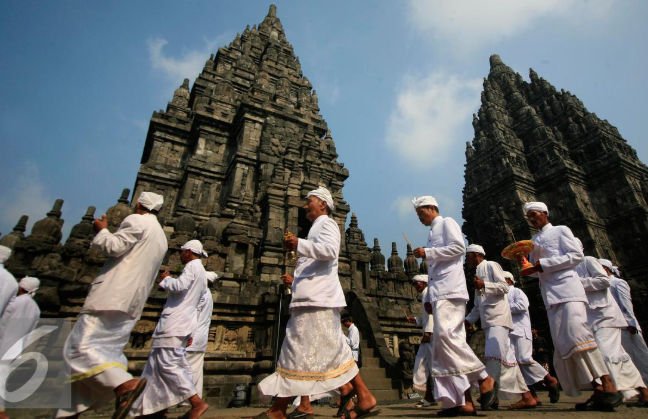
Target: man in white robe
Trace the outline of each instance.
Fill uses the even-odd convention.
[[[428,294],[425,301],[432,304],[434,324],[432,341],[431,372],[434,383],[434,398],[441,402],[444,408],[438,415],[445,416],[454,416],[476,413],[470,392],[471,383],[478,383],[481,396],[480,401],[483,409],[490,407],[495,400],[495,380],[487,374],[485,367],[466,342],[466,334],[464,323],[468,294],[463,265],[463,259],[465,248],[463,235],[456,221],[448,217],[444,218],[440,215],[437,200],[431,196],[422,196],[412,201],[420,222],[430,228],[426,247],[420,247],[413,250],[414,255],[425,260],[428,266]]]
[[[587,321],[587,297],[575,268],[585,258],[571,230],[565,226],[553,226],[548,219],[548,208],[543,202],[529,202],[524,205],[524,213],[530,225],[539,231],[532,238],[534,247],[529,256],[534,265],[529,274],[538,276],[540,289],[546,309],[554,347],[554,367],[563,390],[570,396],[578,396],[581,390],[592,388],[595,393],[590,400],[576,405],[577,410],[591,407],[600,410],[610,410],[622,403],[624,397],[617,390],[603,359]]]
[[[630,287],[626,281],[615,274],[618,270],[608,259],[598,259],[610,278],[610,290],[613,297],[621,310],[628,326],[621,332],[622,344],[624,348],[641,374],[644,383],[648,383],[648,348],[644,339],[640,325],[634,313],[633,305]]]
[[[203,398],[203,380],[204,374],[203,370],[205,353],[207,348],[209,329],[211,324],[213,308],[213,295],[208,285],[204,291],[196,308],[197,314],[197,326],[192,335],[192,344],[186,348],[186,358],[191,367],[194,385],[200,398]],[[217,273],[210,271],[206,273],[207,282],[211,283],[219,277]]]
[[[109,231],[107,218],[105,214],[93,223],[97,233],[91,244],[104,252],[109,258],[91,285],[83,307],[71,332],[66,341],[63,352],[65,363],[70,375],[71,387],[71,406],[60,408],[56,417],[77,417],[83,411],[96,408],[116,397],[116,406],[113,419],[123,419],[128,413],[132,404],[144,388],[146,381],[134,378],[127,370],[127,360],[122,351],[129,341],[131,332],[142,311],[167,250],[167,238],[156,216],[163,203],[163,196],[149,192],[142,192],[137,201],[135,212],[124,219],[119,228],[114,234]]]
[[[429,407],[436,404],[431,383],[430,369],[431,361],[431,345],[434,323],[430,303],[423,303],[426,299],[427,293],[428,275],[424,274],[419,274],[412,277],[412,284],[420,295],[421,303],[421,312],[417,317],[407,316],[407,321],[421,327],[422,331],[421,341],[416,354],[413,369],[413,388],[418,392],[424,392],[424,397],[414,406],[418,408]]]
[[[18,284],[14,276],[10,272],[5,269],[4,264],[9,258],[11,256],[12,250],[5,246],[0,245],[0,315],[1,317],[10,301],[16,294],[18,289]]]
[[[533,348],[533,340],[529,310],[529,302],[527,297],[522,290],[514,286],[516,281],[512,273],[504,270],[504,277],[509,285],[508,298],[512,319],[513,328],[509,335],[515,354],[516,360],[526,383],[534,397],[540,403],[533,388],[543,382],[549,391],[550,403],[558,403],[560,394],[558,380],[554,377],[541,365],[532,358]]]
[[[14,346],[18,341],[35,329],[40,318],[40,310],[33,298],[40,284],[39,279],[32,277],[23,277],[19,283],[17,294],[8,304],[0,320],[0,419],[5,419],[9,417],[5,412],[5,386],[8,378],[11,371],[10,366],[11,361],[20,356],[24,347],[21,345]]]
[[[341,318],[342,325],[347,328],[348,332],[347,331],[346,341],[351,349],[354,360],[358,363],[359,359],[360,343],[360,336],[358,328],[354,324],[351,316],[347,314],[343,314]]]
[[[648,401],[648,390],[642,380],[639,372],[629,356],[622,347],[621,338],[621,331],[627,327],[627,323],[609,290],[610,284],[609,278],[603,267],[596,258],[586,255],[584,260],[575,268],[578,274],[585,290],[588,300],[587,317],[602,355],[618,390],[622,392],[626,400],[640,393],[640,402]],[[582,249],[582,243],[576,238]]]
[[[284,237],[284,247],[289,251],[295,251],[299,257],[293,275],[285,274],[281,277],[286,285],[291,285],[292,299],[289,307],[291,315],[286,328],[286,335],[283,341],[275,372],[261,381],[257,386],[262,394],[276,397],[272,407],[256,416],[258,418],[285,418],[288,404],[296,396],[300,396],[301,403],[291,415],[313,415],[313,410],[309,400],[309,395],[318,395],[339,389],[341,393],[340,411],[348,419],[375,414],[376,399],[363,381],[340,326],[340,311],[347,305],[338,275],[338,261],[341,239],[340,226],[329,215],[335,207],[331,193],[322,186],[306,194],[306,218],[313,223],[305,240],[289,234]],[[355,393],[358,401],[352,411],[346,408]]]
[[[161,412],[186,400],[191,404],[191,410],[187,413],[187,417],[198,418],[208,410],[208,406],[198,394],[194,384],[191,367],[186,358],[186,347],[192,344],[192,333],[198,325],[197,307],[207,288],[207,277],[201,258],[208,256],[199,240],[190,240],[181,247],[180,258],[184,266],[181,276],[174,278],[168,272],[164,272],[158,286],[169,293],[152,337],[152,348],[141,377],[147,380],[147,386],[140,397],[132,406],[132,415],[150,415],[157,412]]]
[[[504,277],[504,272],[499,264],[485,259],[485,252],[482,246],[475,244],[470,244],[466,249],[466,261],[468,266],[475,269],[475,278],[473,283],[475,290],[474,307],[466,317],[466,322],[472,326],[480,319],[485,336],[485,352],[484,356],[487,373],[497,381],[498,395],[503,399],[510,399],[520,395],[521,399],[511,405],[508,409],[528,409],[535,408],[537,403],[525,383],[522,374],[517,365],[511,344],[509,334],[513,327],[510,308],[507,295],[509,288]]]

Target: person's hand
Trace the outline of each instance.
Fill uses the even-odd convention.
[[[291,274],[285,273],[281,276],[282,281],[284,285],[290,287],[292,284],[294,280],[294,278]]]
[[[632,335],[634,335],[638,333],[638,329],[636,327],[632,326],[628,326],[627,328],[628,332]]]
[[[482,280],[479,276],[475,276],[473,283],[475,289],[481,289],[485,288],[485,285],[484,280]]]
[[[429,343],[431,340],[431,334],[429,333],[424,333],[424,334],[421,340],[421,343]]]
[[[284,248],[289,251],[296,251],[297,249],[298,242],[298,238],[294,233],[290,232],[286,232],[284,235]]]
[[[425,302],[424,304],[424,308],[427,313],[429,314],[433,314],[432,304],[429,302]]]
[[[187,343],[186,347],[190,347],[193,343],[193,337],[190,336],[187,340]]]
[[[165,270],[161,272],[160,273],[157,280],[158,287],[161,289],[164,289],[161,284],[162,281],[167,277],[171,276],[170,272],[167,270]]]
[[[99,218],[94,220],[93,225],[94,229],[97,233],[103,229],[109,228],[108,227],[108,222],[106,214],[104,214]]]
[[[413,252],[414,256],[418,258],[424,258],[425,256],[425,249],[421,247],[419,247],[413,250]]]

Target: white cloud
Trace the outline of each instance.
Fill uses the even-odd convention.
[[[54,201],[45,191],[45,189],[40,179],[39,171],[36,165],[28,162],[20,170],[16,172],[8,189],[0,204],[0,222],[3,227],[2,235],[10,233],[22,214],[29,216],[29,225],[33,225],[34,222],[43,218],[50,209]]]
[[[387,145],[407,163],[418,169],[429,168],[431,164],[436,164],[445,160],[452,145],[465,143],[465,127],[471,127],[472,114],[478,110],[482,80],[476,79],[465,79],[439,71],[423,78],[409,76],[405,78],[400,92],[397,96],[395,109],[393,109],[388,121],[386,140]]]
[[[409,219],[415,216],[412,202],[411,201],[413,197],[405,196],[397,196],[391,205],[391,209],[396,212],[399,219],[402,220]]]
[[[180,57],[176,58],[166,55],[163,48],[169,43],[165,38],[157,38],[151,39],[147,42],[150,60],[154,69],[162,71],[164,74],[175,82],[187,78],[191,80],[195,79],[201,71],[206,61],[211,54],[215,53],[217,48],[225,42],[230,36],[225,34],[219,36],[214,40],[204,40],[204,44],[202,48],[185,51]]]
[[[456,0],[449,1],[441,0],[431,1],[409,0],[409,17],[415,28],[436,40],[444,43],[448,49],[458,55],[471,53],[481,46],[513,37],[523,32],[531,30],[537,25],[543,24],[542,18],[551,18],[552,24],[561,23],[555,20],[562,20],[571,26],[578,22],[588,22],[588,27],[592,28],[591,21],[606,19],[616,0],[589,1],[585,0]]]

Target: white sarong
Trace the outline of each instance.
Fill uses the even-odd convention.
[[[591,390],[593,380],[609,373],[600,352],[597,347],[594,336],[587,323],[586,302],[566,302],[551,306],[547,311],[551,334],[555,349],[553,359],[554,367],[562,388],[567,396],[580,396],[580,390]]]
[[[640,373],[645,384],[648,384],[648,348],[641,331],[635,334],[631,334],[628,330],[624,329],[621,332],[622,346],[629,355]]]
[[[528,386],[541,382],[548,373],[548,371],[536,361],[532,358],[532,352],[533,348],[531,339],[521,336],[510,335],[511,343],[514,349],[516,359],[519,368],[524,378],[525,382]]]
[[[492,326],[484,329],[485,337],[485,366],[488,373],[499,385],[499,389],[498,394],[501,399],[511,399],[528,391],[528,388],[525,383],[522,374],[517,366],[513,349],[509,339],[509,329],[502,326]]]
[[[147,378],[147,384],[143,392],[133,405],[130,412],[133,416],[148,415],[174,406],[196,394],[191,369],[185,355],[184,338],[175,337],[174,347],[156,347],[156,340],[154,338],[153,347],[143,371],[142,378]],[[168,342],[171,339],[167,337],[162,339]]]
[[[114,399],[114,389],[123,383],[133,378],[131,374],[127,372],[127,360],[123,351],[129,340],[135,321],[127,313],[116,311],[103,311],[91,313],[81,313],[65,343],[63,353],[65,367],[71,382],[71,407],[58,409],[57,417],[73,416],[90,408],[94,409],[109,401]]]
[[[427,384],[430,373],[431,351],[432,346],[430,341],[419,345],[415,359],[413,370],[413,389],[420,392],[425,392],[427,388]]]
[[[191,351],[187,350],[186,354],[186,358],[191,368],[194,386],[198,394],[202,398],[203,396],[203,382],[204,372],[203,374],[205,352],[199,351]]]
[[[432,338],[431,363],[431,372],[434,382],[434,398],[440,402],[444,408],[465,405],[465,391],[469,389],[471,384],[488,377],[484,365],[474,353],[466,341],[466,335],[464,323],[466,312],[466,302],[460,298],[451,300],[437,300],[433,302],[433,312],[434,326]]]
[[[623,348],[621,341],[621,329],[613,327],[605,327],[597,329],[594,333],[596,340],[610,374],[615,383],[617,390],[622,392],[626,400],[638,394],[637,388],[645,386],[640,374],[627,352]]]
[[[353,379],[359,372],[341,327],[340,320],[340,308],[297,307],[290,310],[291,316],[288,322],[277,365],[276,372],[263,379],[258,385],[260,392],[266,396],[289,397],[320,394],[335,390]]]

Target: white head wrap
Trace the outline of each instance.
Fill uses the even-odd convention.
[[[617,277],[620,278],[621,278],[621,273],[618,266],[613,266],[612,269],[613,274]]]
[[[34,295],[35,293],[38,289],[40,285],[40,282],[38,278],[26,276],[22,278],[19,282],[19,287],[21,288],[31,295]]]
[[[198,240],[193,239],[187,242],[182,246],[181,247],[182,250],[189,250],[193,253],[200,256],[206,257],[209,255],[203,250],[203,246],[202,243]]]
[[[307,198],[311,196],[315,196],[325,202],[331,211],[333,211],[335,207],[333,199],[331,194],[327,188],[320,186],[316,189],[311,191],[307,194]]]
[[[419,275],[415,275],[412,279],[412,282],[421,282],[427,284],[428,282],[428,275],[426,274],[417,274]]]
[[[613,269],[613,265],[611,261],[607,259],[598,259],[599,263],[605,267],[606,267],[612,271]]]
[[[503,271],[503,275],[505,279],[510,279],[515,285],[516,281],[513,274],[511,272],[507,271]]]
[[[152,192],[142,192],[139,197],[137,202],[150,211],[158,211],[162,207],[164,200],[163,196]]]
[[[576,241],[578,244],[580,250],[583,251],[584,251],[584,247],[582,242],[578,237],[574,237]]]
[[[478,253],[484,256],[485,256],[485,251],[481,245],[474,244],[470,244],[466,249],[466,253],[472,252],[474,253]]]
[[[546,204],[542,202],[528,202],[524,204],[524,212],[525,214],[529,212],[530,211],[538,211],[545,212],[549,214],[548,208]]]
[[[212,282],[219,278],[219,276],[216,272],[212,271],[207,271],[206,273],[206,277],[209,282]]]
[[[0,245],[0,263],[4,263],[7,259],[8,260],[11,255],[12,251],[13,250],[5,246]]]
[[[439,207],[437,200],[432,196],[423,196],[419,197],[414,197],[411,201],[415,208],[417,208],[425,206],[434,206]]]

